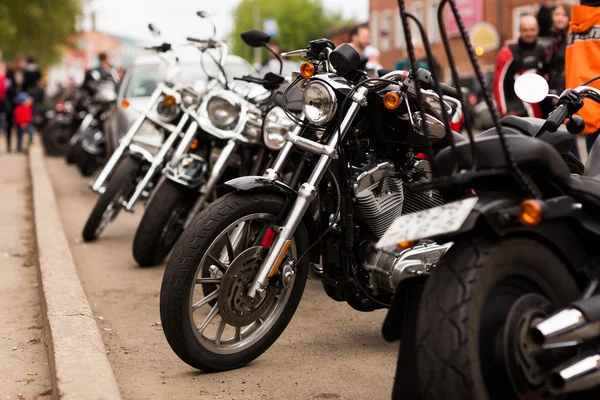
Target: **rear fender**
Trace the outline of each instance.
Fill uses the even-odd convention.
[[[227,181],[225,184],[238,190],[252,192],[267,192],[279,194],[286,198],[296,199],[297,194],[293,189],[284,183],[278,180],[274,180],[261,176],[246,176]],[[312,202],[307,212],[303,217],[303,221],[308,233],[310,244],[314,243],[318,238],[318,231],[314,217],[317,213],[318,209],[316,202]],[[317,264],[320,262],[320,246],[316,244],[311,251],[310,257],[310,261]]]

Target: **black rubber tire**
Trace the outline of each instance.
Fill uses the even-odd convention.
[[[233,192],[217,200],[201,211],[178,241],[168,262],[163,279],[160,294],[160,313],[164,333],[173,351],[185,362],[194,368],[208,372],[226,371],[242,367],[263,354],[277,339],[285,329],[295,312],[302,296],[308,275],[309,260],[306,256],[299,264],[291,294],[279,318],[270,331],[251,347],[236,354],[221,355],[211,352],[200,345],[194,335],[194,323],[190,320],[187,306],[190,302],[191,285],[195,284],[195,278],[197,270],[204,254],[215,238],[230,224],[246,215],[254,213],[269,213],[277,216],[283,207],[285,198],[269,193]],[[306,229],[301,222],[294,236],[298,255],[303,254],[310,245]]]
[[[125,156],[116,168],[112,178],[106,187],[105,191],[100,197],[89,217],[84,227],[82,234],[83,240],[87,242],[91,242],[97,240],[101,232],[97,230],[101,223],[104,213],[111,203],[117,197],[121,197],[123,194],[131,191],[141,167],[140,161],[130,156]],[[122,206],[118,205],[115,214],[112,219],[116,217]]]
[[[149,201],[146,205],[144,213],[136,232],[133,244],[133,257],[141,267],[149,267],[159,265],[170,252],[183,231],[183,223],[173,237],[167,244],[161,240],[162,231],[171,221],[176,211],[183,211],[187,216],[199,194],[197,190],[193,190],[169,180],[165,179],[155,188]]]
[[[75,158],[78,151],[77,149],[81,147],[81,140],[80,138],[71,146],[70,146],[65,156],[66,162],[68,164],[72,164],[75,162]]]
[[[51,156],[65,156],[68,152],[71,146],[69,145],[70,136],[65,125],[55,121],[50,121],[44,129],[43,134],[43,143],[46,153]]]
[[[506,278],[520,279],[530,285],[534,282],[539,291],[556,306],[562,306],[577,298],[579,291],[573,277],[564,264],[550,249],[539,242],[529,238],[513,237],[491,243],[480,240],[458,242],[444,257],[426,283],[420,304],[416,340],[419,383],[424,400],[498,399],[498,390],[488,394],[480,357],[480,324],[485,318],[489,320],[502,313],[483,312],[495,284]],[[499,385],[499,374],[494,376],[492,384]],[[516,396],[502,396],[506,399]],[[507,389],[512,391],[509,382]]]
[[[569,168],[571,174],[583,175],[585,168],[585,167],[581,161],[571,152],[562,156]]]
[[[88,177],[92,175],[101,165],[100,157],[96,155],[91,154],[84,150],[82,146],[78,146],[75,156],[75,162],[80,172],[84,177]]]

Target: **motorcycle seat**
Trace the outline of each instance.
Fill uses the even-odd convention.
[[[528,136],[533,137],[538,133],[545,123],[546,120],[538,118],[511,116],[506,116],[499,120],[501,125],[513,128]],[[545,132],[539,139],[543,140],[550,144],[562,154],[568,153],[572,147],[576,139],[576,136],[569,133],[565,126],[562,124],[556,132]]]
[[[558,152],[549,144],[544,141],[523,135],[508,126],[505,130],[505,137],[515,163],[538,182],[551,182],[551,186],[557,187],[561,193],[570,195],[585,204],[589,204],[595,207],[600,207],[600,180],[587,176],[572,176],[566,164]],[[479,171],[495,169],[509,171],[510,169],[505,157],[501,143],[497,134],[484,136],[480,134],[475,140],[475,146]],[[454,159],[451,148],[446,148],[438,153],[435,159],[440,177],[452,175],[454,168]],[[459,169],[470,169],[472,163],[470,142],[456,144],[456,149],[459,162]]]

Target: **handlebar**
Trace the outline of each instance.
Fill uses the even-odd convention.
[[[560,126],[569,115],[569,108],[564,104],[560,104],[550,115],[546,121],[544,127],[546,131],[552,132],[556,132]]]
[[[266,81],[263,79],[250,76],[246,75],[246,76],[239,77],[235,77],[234,80],[244,81],[247,82],[259,84],[261,85],[265,83]]]
[[[163,44],[156,46],[147,46],[143,48],[146,50],[155,51],[157,52],[164,53],[172,50],[172,47],[170,43],[163,43]]]
[[[443,95],[451,97],[457,99],[459,98],[459,94],[457,89],[451,86],[447,85],[443,83],[438,84],[440,85],[441,91]]]

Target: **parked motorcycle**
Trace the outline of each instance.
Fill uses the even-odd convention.
[[[600,304],[597,267],[600,206],[600,143],[595,143],[582,176],[570,174],[557,151],[546,143],[527,137],[504,134],[514,165],[508,161],[499,136],[477,139],[473,145],[458,144],[454,155],[446,149],[435,156],[441,177],[451,177],[456,155],[460,168],[469,168],[473,147],[478,160],[476,173],[462,178],[453,188],[471,187],[477,194],[430,210],[398,218],[383,237],[381,246],[427,238],[453,245],[426,281],[418,309],[414,356],[421,395],[427,399],[509,399],[514,398],[597,399],[600,388]],[[545,122],[539,134],[556,131],[567,118],[566,129],[574,135],[581,133],[585,127],[583,119],[575,115],[584,105],[584,100],[600,103],[600,90],[588,85],[591,80],[579,87],[566,90],[560,97],[556,108]],[[537,103],[546,98],[549,87],[543,78],[532,74],[520,77],[514,90],[524,102]],[[415,366],[401,358],[398,365],[398,375]],[[522,178],[529,183],[529,187],[518,185]],[[524,175],[515,174],[515,165]],[[419,229],[413,228],[419,220]]]
[[[255,176],[263,172],[267,165],[284,144],[284,133],[294,125],[278,103],[282,98],[275,90],[280,88],[285,78],[269,72],[262,80],[252,75],[234,79],[251,83],[250,92],[244,96],[233,90],[216,90],[205,96],[197,114],[193,110],[189,111],[196,121],[197,125],[191,125],[172,158],[163,171],[164,177],[147,203],[144,215],[137,229],[133,245],[133,256],[140,266],[153,266],[161,263],[170,251],[183,231],[185,226],[204,206],[233,188],[222,184],[224,179],[248,175]],[[264,43],[255,43],[248,39],[250,31],[242,34],[250,46],[259,47]]]
[[[220,198],[202,210],[177,243],[165,271],[160,294],[162,328],[171,347],[184,362],[203,371],[222,371],[241,367],[258,357],[272,345],[290,321],[299,303],[312,264],[322,264],[322,280],[326,293],[336,301],[345,301],[360,312],[388,307],[397,283],[407,277],[425,273],[450,247],[446,244],[424,243],[407,251],[382,252],[374,249],[374,244],[398,215],[443,204],[444,200],[439,192],[416,193],[406,189],[405,183],[429,179],[430,165],[423,152],[427,144],[423,131],[424,124],[428,124],[436,150],[448,146],[450,134],[456,142],[467,140],[442,122],[443,117],[431,106],[424,115],[415,111],[416,81],[422,75],[395,70],[377,79],[367,79],[365,72],[360,70],[361,58],[350,45],[341,45],[336,49],[332,42],[323,39],[312,41],[307,48],[285,54],[307,58],[292,86],[303,91],[302,109],[304,121],[285,134],[286,142],[271,167],[263,176],[242,177],[226,183],[237,190]],[[288,185],[281,181],[282,170],[295,150],[305,154],[306,162],[296,167],[301,185]],[[456,89],[444,86],[447,95],[456,95]],[[268,41],[257,32],[256,41]],[[425,89],[425,97],[437,95]]]

